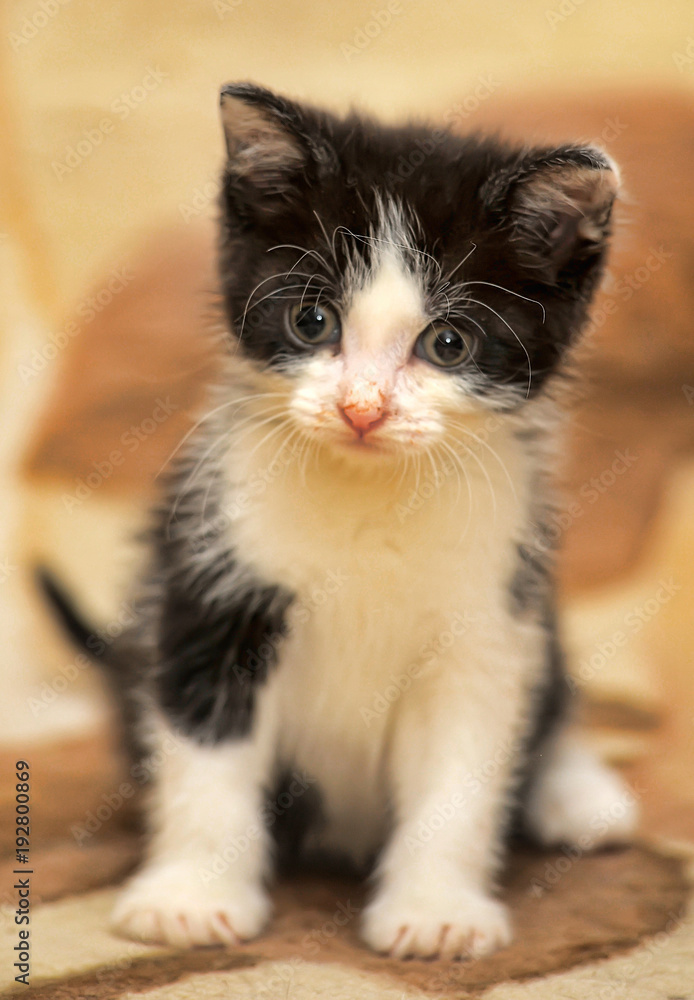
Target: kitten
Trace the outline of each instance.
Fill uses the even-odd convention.
[[[555,624],[547,523],[561,365],[583,325],[603,267],[618,177],[606,154],[590,147],[512,148],[491,139],[420,126],[384,127],[352,114],[343,120],[248,84],[224,86],[220,99],[228,152],[221,201],[221,281],[228,322],[226,374],[178,462],[153,535],[153,567],[143,604],[140,644],[147,666],[125,665],[137,677],[139,736],[148,752],[165,747],[152,798],[148,857],[115,906],[114,926],[129,937],[183,946],[238,942],[259,935],[270,918],[271,834],[283,818],[296,817],[290,851],[308,856],[331,853],[367,867],[375,857],[375,891],[362,916],[362,939],[374,949],[400,957],[486,955],[511,940],[509,919],[493,888],[511,826],[517,821],[542,844],[565,842],[584,848],[629,836],[636,818],[621,781],[566,734],[566,686]]]

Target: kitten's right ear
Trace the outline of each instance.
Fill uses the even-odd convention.
[[[311,115],[300,105],[250,83],[226,84],[220,93],[221,113],[228,153],[227,174],[243,185],[247,192],[271,199],[286,193],[310,165],[325,165],[330,158],[330,150],[317,132],[316,124]]]
[[[555,284],[566,269],[572,269],[574,283],[587,276],[593,265],[602,259],[610,232],[610,216],[619,185],[619,173],[613,161],[599,149],[591,147],[560,147],[531,151],[512,167],[506,177],[503,173],[494,182],[503,197],[504,209],[513,229],[513,242],[518,258],[542,281]]]

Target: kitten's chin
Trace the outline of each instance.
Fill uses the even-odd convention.
[[[361,439],[356,437],[352,439],[340,440],[339,443],[340,447],[347,449],[352,452],[367,454],[381,454],[390,450],[380,441],[369,439]]]
[[[355,436],[352,438],[340,436],[334,436],[326,443],[329,451],[337,458],[351,462],[369,465],[376,462],[384,462],[397,456],[397,450],[390,441],[375,437],[359,438]]]

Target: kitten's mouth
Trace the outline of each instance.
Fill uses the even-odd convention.
[[[381,445],[372,439],[368,439],[355,437],[346,442],[348,446],[352,449],[368,451],[382,450]]]
[[[383,442],[368,435],[360,437],[356,435],[348,438],[340,436],[337,440],[337,444],[351,453],[356,453],[373,454],[382,453],[388,450]]]

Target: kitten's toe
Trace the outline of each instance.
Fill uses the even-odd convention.
[[[437,893],[428,888],[417,893],[410,887],[400,891],[385,890],[363,911],[362,936],[366,943],[376,951],[398,958],[431,958],[460,959],[483,957],[510,943],[512,936],[508,915],[504,906],[482,893],[465,887],[453,892],[450,886]]]
[[[605,765],[589,751],[581,746],[566,746],[538,775],[528,797],[525,814],[527,829],[544,846],[564,844],[587,850],[610,844],[626,843],[631,839],[638,825],[639,811],[635,795],[619,775]]]
[[[131,880],[115,906],[111,922],[112,928],[121,935],[142,942],[170,945],[181,948],[220,945],[233,946],[256,936],[266,924],[270,914],[270,903],[262,887],[221,877],[217,883],[203,885],[194,867],[176,865],[145,869]]]

